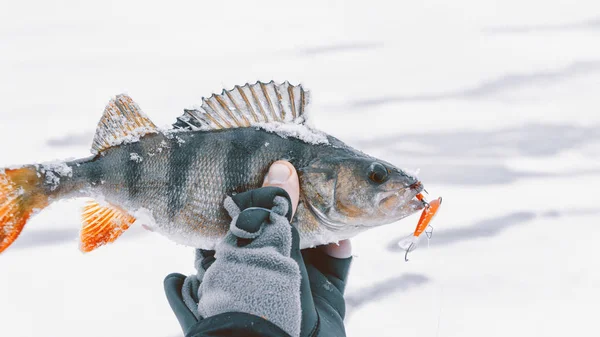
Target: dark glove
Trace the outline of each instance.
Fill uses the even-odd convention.
[[[187,277],[181,274],[175,273],[169,275],[165,278],[164,283],[167,298],[171,306],[175,312],[180,324],[185,331],[200,320],[201,318],[198,312],[198,289],[201,281],[206,270],[215,260],[215,250],[206,250],[196,249],[195,267],[198,274]]]
[[[301,336],[322,336],[341,337],[346,336],[344,322],[346,309],[344,297],[346,282],[352,259],[353,258],[339,259],[329,256],[320,248],[304,249],[301,253],[304,263],[300,260],[301,271],[303,275],[301,297],[303,313],[302,330]],[[297,260],[298,254],[292,256]],[[295,248],[299,247],[296,242]]]
[[[282,333],[273,336],[345,336],[343,321],[345,310],[343,294],[351,258],[341,260],[331,257],[318,248],[300,252],[298,231],[288,223],[291,216],[290,198],[284,190],[277,188],[263,188],[234,196],[225,206],[234,219],[230,232],[217,249],[215,264],[201,277],[208,266],[206,252],[197,254],[197,267],[200,274],[187,279],[182,275],[176,274],[168,276],[164,283],[167,297],[187,336],[214,336],[206,334],[207,321],[224,323],[222,316],[237,310],[236,321],[226,320],[230,330],[232,324],[240,328],[248,328],[241,335],[250,335],[260,329],[281,328],[289,334],[273,329],[268,333]],[[200,310],[207,319],[202,319],[191,302],[200,298]],[[199,296],[194,297],[194,287],[198,287]],[[262,330],[261,335],[271,336]],[[240,312],[245,312],[246,316],[239,316]],[[208,259],[214,261],[209,252]]]

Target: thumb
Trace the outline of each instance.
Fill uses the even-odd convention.
[[[272,164],[267,175],[264,180],[263,187],[278,187],[284,189],[290,197],[292,205],[292,218],[296,211],[299,201],[299,179],[296,170],[292,164],[286,161],[281,160]]]
[[[301,324],[301,336],[305,336],[314,332],[319,321],[311,289],[310,281],[306,267],[300,249],[299,244],[300,240],[298,231],[291,225],[292,233],[292,249],[290,253],[290,257],[295,260],[299,268],[301,281],[300,288],[301,310],[302,315]],[[293,165],[286,161],[278,161],[273,163],[265,179],[263,186],[269,186],[282,188],[287,192],[291,199],[293,210],[293,214],[295,214],[299,200],[299,181],[297,173]]]

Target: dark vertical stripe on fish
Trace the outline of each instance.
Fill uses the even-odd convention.
[[[100,161],[95,161],[90,164],[92,165],[87,166],[87,173],[86,171],[88,181],[93,185],[101,184],[104,178],[104,170]]]
[[[168,185],[168,201],[167,208],[169,219],[172,221],[185,205],[186,201],[186,195],[187,188],[186,184],[188,173],[195,157],[193,151],[189,151],[190,147],[180,146],[177,141],[171,140],[169,150]]]
[[[141,179],[142,169],[141,162],[139,162],[132,157],[134,153],[135,154],[141,157],[143,153],[143,149],[140,142],[130,144],[127,151],[123,151],[124,155],[122,159],[125,164],[124,166],[125,172],[124,171],[125,181],[128,190],[129,196],[133,198],[139,193],[140,189],[139,183]]]
[[[235,142],[230,142],[222,145],[226,148],[223,149],[224,154],[223,171],[224,169],[223,176],[224,179],[223,184],[227,190],[225,191],[229,196],[232,192],[237,193],[241,193],[238,189],[236,175],[239,170],[240,172],[239,163],[236,158],[237,152]],[[231,187],[234,191],[230,191]],[[246,167],[243,168],[246,169]]]
[[[227,191],[228,195],[232,192],[239,193],[247,191],[251,182],[250,179],[250,174],[252,171],[252,160],[256,153],[256,147],[260,144],[265,144],[256,136],[260,133],[255,133],[245,142],[231,142],[227,148],[226,159],[224,166],[225,187],[234,190]]]

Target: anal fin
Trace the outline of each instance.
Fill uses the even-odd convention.
[[[83,227],[80,236],[80,249],[84,252],[90,252],[103,245],[113,242],[137,220],[125,211],[118,207],[111,205],[103,206],[94,201],[90,201],[84,208],[82,217],[83,223]]]

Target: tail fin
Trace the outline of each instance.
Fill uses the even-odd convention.
[[[48,198],[43,187],[43,181],[34,167],[23,167],[25,168],[15,169],[0,170],[0,253],[14,242],[31,216],[36,212],[48,206]]]

